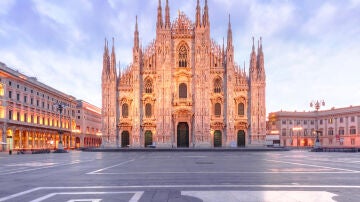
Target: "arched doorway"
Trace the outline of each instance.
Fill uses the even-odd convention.
[[[237,136],[237,146],[240,147],[245,147],[245,131],[243,130],[239,130]]]
[[[129,132],[127,131],[123,131],[121,134],[121,147],[129,147],[130,143],[129,138]]]
[[[214,147],[221,147],[222,145],[222,136],[221,131],[217,130],[214,132]]]
[[[152,136],[152,132],[148,130],[146,131],[145,132],[145,147],[149,146],[147,145],[152,145],[153,143]]]
[[[75,148],[79,148],[80,146],[80,138],[78,137],[76,137],[75,142]]]
[[[189,127],[187,123],[185,122],[181,122],[178,124],[177,131],[177,147],[189,147]]]

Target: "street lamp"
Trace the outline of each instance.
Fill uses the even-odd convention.
[[[325,101],[323,100],[317,100],[315,101],[311,101],[310,103],[310,107],[315,109],[316,114],[318,111],[321,107],[321,106],[325,106]],[[318,129],[318,124],[316,119],[316,139],[314,147],[317,148],[318,148],[322,145],[320,145],[319,136],[320,131]]]
[[[58,147],[56,151],[54,152],[57,153],[65,153],[68,151],[64,150],[62,140],[62,136],[63,132],[61,128],[62,126],[61,117],[63,110],[67,107],[68,107],[65,103],[57,101],[54,105],[54,107],[55,107],[58,112],[59,110],[59,120],[60,126],[59,124],[59,129],[58,134],[59,132],[59,138]]]

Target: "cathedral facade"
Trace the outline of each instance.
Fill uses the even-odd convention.
[[[170,12],[168,0],[166,2],[164,18],[161,1],[159,0],[156,27],[156,38],[144,50],[139,43],[139,36],[137,20],[135,25],[133,49],[133,62],[125,70],[117,72],[114,44],[110,53],[107,40],[104,47],[102,79],[102,127],[103,147],[130,147],[134,148],[145,147],[169,148],[184,147],[206,148],[219,147],[240,147],[263,144],[266,134],[265,79],[264,58],[261,37],[255,49],[254,40],[250,56],[250,62],[248,75],[245,70],[235,63],[232,30],[229,17],[226,43],[221,46],[210,38],[210,28],[209,9],[206,0],[202,10],[197,0],[195,22],[191,21],[184,13],[180,12],[174,21],[170,22]]]

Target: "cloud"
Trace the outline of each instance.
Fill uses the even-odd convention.
[[[9,10],[13,7],[16,2],[15,0],[1,0],[0,3],[0,15],[2,15],[7,14]]]

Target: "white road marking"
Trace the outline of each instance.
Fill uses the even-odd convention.
[[[53,165],[57,163],[53,163],[39,162],[27,162],[29,163],[25,163],[11,164],[4,165],[7,166],[11,167],[13,166],[17,166],[32,167],[48,166]]]
[[[129,192],[124,191],[121,191],[117,192],[59,192],[51,193],[39,198],[33,200],[30,202],[40,202],[55,196],[58,195],[97,195],[114,194],[126,194],[130,193],[134,194],[129,201],[130,202],[137,202],[141,197],[143,193],[143,191]]]
[[[97,174],[97,173],[111,168],[123,165],[127,163],[129,163],[133,161],[135,161],[135,159],[130,159],[132,160],[125,161],[121,163],[111,166],[96,170],[97,171],[93,171],[85,174]]]
[[[177,171],[151,172],[146,172],[141,171],[137,172],[129,172],[109,173],[88,173],[86,174],[106,175],[132,175],[130,174],[137,175],[160,174],[352,174],[359,173],[360,171],[359,172],[349,171],[258,171],[260,172],[253,171],[255,172],[247,171],[233,171],[225,172],[227,171],[222,172],[214,171],[195,171],[191,172]]]
[[[184,158],[205,158],[208,156],[181,156]]]
[[[289,164],[298,165],[308,166],[312,167],[323,168],[335,170],[347,171],[348,172],[358,173],[360,172],[359,170],[355,170],[339,168],[334,167],[324,166],[310,164],[300,163],[284,161],[274,160],[263,159],[266,161],[270,161],[273,162]]]
[[[68,202],[100,202],[103,200],[101,199],[72,199],[70,200],[66,201]]]
[[[216,185],[211,185],[148,185],[140,186],[142,185],[124,186],[92,186],[70,187],[40,187],[21,192],[1,198],[0,197],[0,202],[16,198],[36,191],[45,190],[58,190],[91,189],[137,189],[160,188],[180,188],[178,189],[185,188],[225,188],[285,188],[289,189],[300,188],[307,188],[311,189],[316,188],[326,189],[324,188],[351,189],[360,189],[360,185],[300,185],[296,184],[288,185],[277,185],[273,184],[261,185],[255,185],[253,184],[245,185],[234,184],[236,185],[226,184],[220,184]]]
[[[2,172],[4,173],[0,173],[0,175],[4,175],[13,174],[24,172],[33,171],[43,169],[56,167],[60,166],[71,165],[84,162],[88,162],[86,161],[73,161],[69,163],[56,164],[47,166],[45,166],[34,168],[25,169],[21,168],[13,170]],[[89,160],[87,161],[91,161],[93,160]]]
[[[323,191],[181,191],[181,194],[198,198],[206,202],[216,202],[220,201],[235,202],[239,201],[256,202],[260,201],[273,202],[317,202],[319,201],[336,202],[331,198],[338,195],[329,192]]]

